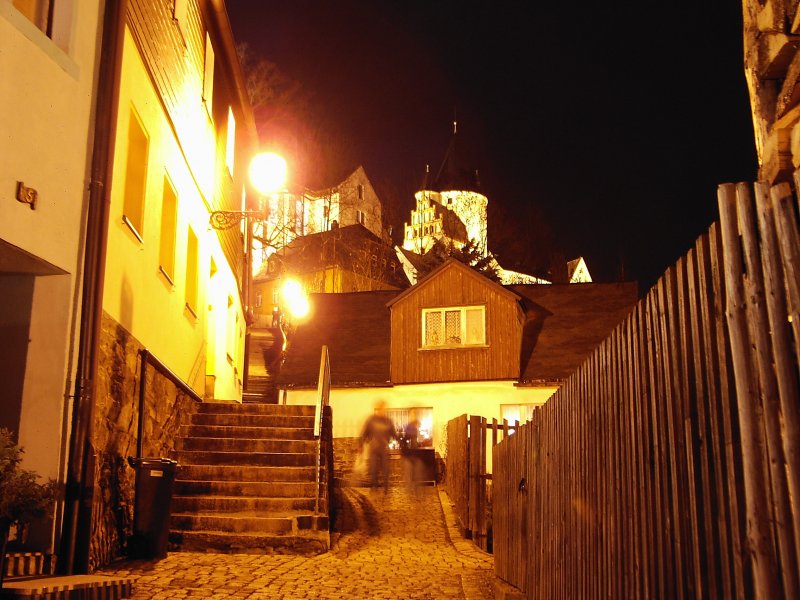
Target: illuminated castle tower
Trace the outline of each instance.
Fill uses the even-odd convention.
[[[483,254],[487,254],[487,197],[480,193],[480,186],[477,170],[466,168],[460,163],[457,148],[457,123],[453,122],[453,134],[441,166],[435,178],[432,182],[427,167],[421,190],[415,193],[416,209],[411,211],[411,223],[405,223],[403,248],[420,254],[429,250],[436,239],[462,246],[469,240],[474,241]]]
[[[466,168],[457,154],[457,123],[453,122],[453,134],[442,164],[435,178],[431,181],[427,167],[421,189],[415,193],[416,207],[411,213],[411,223],[405,223],[402,250],[419,254],[427,253],[437,240],[462,248],[471,239],[485,257],[489,254],[487,236],[487,197],[481,193],[477,170]],[[532,275],[502,268],[493,257],[492,262],[503,285],[520,284],[546,284],[551,282]],[[568,279],[571,283],[592,282],[591,277],[582,256],[567,263]],[[411,261],[399,251],[398,257],[403,264],[410,281],[416,281],[416,270]]]

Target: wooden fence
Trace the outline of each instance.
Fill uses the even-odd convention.
[[[511,426],[505,419],[500,424],[495,418],[489,423],[485,417],[462,415],[449,421],[447,425],[447,440],[445,488],[454,506],[454,511],[464,534],[482,549],[490,551],[492,547],[491,524],[491,474],[487,473],[486,465],[487,457],[487,447],[493,449],[501,439],[507,438],[513,431],[518,422]]]
[[[788,185],[724,184],[718,189],[720,219],[655,285],[632,312],[517,434],[504,441],[494,453],[494,541],[496,575],[525,591],[528,598],[799,598],[800,504],[800,411],[798,357],[800,353],[800,243],[796,201]]]

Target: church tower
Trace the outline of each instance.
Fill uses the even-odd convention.
[[[458,145],[457,124],[454,120],[451,139],[442,163],[435,177],[431,181],[430,172],[427,167],[422,187],[415,195],[417,208],[411,212],[411,223],[405,223],[403,248],[421,254],[430,249],[436,239],[462,246],[469,240],[473,241],[483,254],[487,255],[487,197],[480,192],[480,184],[477,170],[465,165]]]

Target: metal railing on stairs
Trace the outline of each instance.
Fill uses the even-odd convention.
[[[329,406],[330,383],[330,365],[327,345],[323,345],[321,351],[321,357],[318,381],[317,396],[314,425],[314,436],[317,442],[316,451],[316,482],[315,505],[315,514],[319,514],[320,510],[322,467],[323,461],[328,462],[323,456],[323,450],[327,452],[327,448],[332,442],[331,435],[327,436],[326,444],[322,444],[323,430],[323,421],[325,413],[325,408]],[[328,465],[328,478],[330,481],[330,469],[333,465]],[[330,503],[330,493],[327,499]]]

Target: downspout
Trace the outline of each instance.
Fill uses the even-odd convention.
[[[60,565],[60,571],[68,574],[89,572],[89,555],[91,535],[91,518],[94,489],[94,470],[95,450],[92,445],[93,424],[98,364],[98,350],[101,333],[103,294],[110,198],[110,186],[113,163],[127,0],[111,0],[105,3],[95,111],[96,119],[93,140],[93,151],[84,255],[84,276],[82,288],[80,331],[78,350],[78,373],[75,383],[65,501],[64,528]]]

